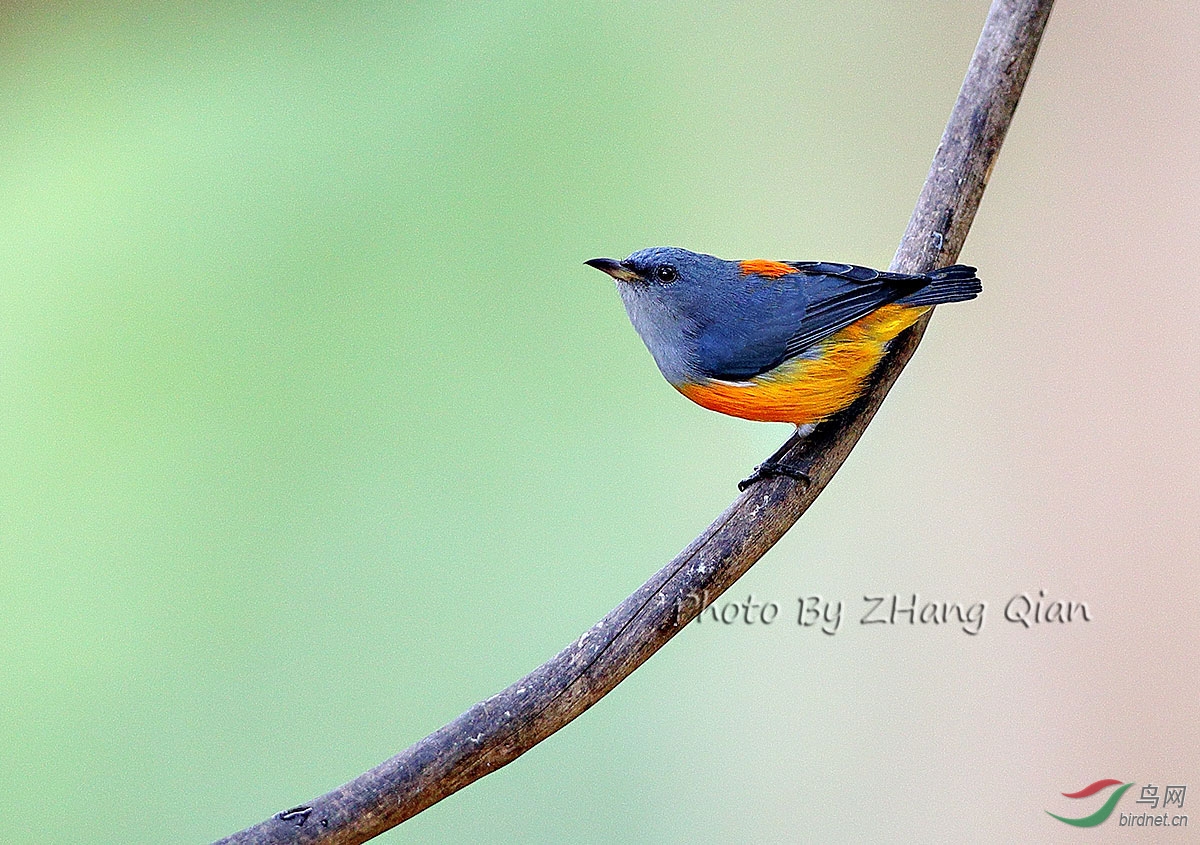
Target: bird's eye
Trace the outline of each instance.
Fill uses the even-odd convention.
[[[655,276],[660,282],[667,283],[673,282],[677,277],[677,272],[675,268],[668,264],[658,266],[655,270]]]

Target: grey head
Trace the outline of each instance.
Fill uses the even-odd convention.
[[[676,385],[714,378],[737,380],[749,378],[778,364],[785,357],[787,341],[803,314],[806,298],[804,288],[794,279],[771,280],[745,271],[741,263],[673,247],[657,247],[637,251],[624,260],[594,259],[585,263],[613,276],[631,321],[667,380]]]
[[[714,322],[720,322],[719,303],[737,299],[741,280],[737,263],[675,247],[652,247],[635,252],[623,260],[595,259],[585,262],[613,277],[630,319],[665,377],[674,385],[695,380],[702,375],[698,340]]]

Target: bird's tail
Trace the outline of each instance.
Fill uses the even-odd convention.
[[[981,282],[976,275],[976,267],[957,264],[935,270],[927,274],[928,284],[914,293],[899,300],[899,304],[914,306],[935,305],[974,299],[982,290]]]

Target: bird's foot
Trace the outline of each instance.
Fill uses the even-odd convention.
[[[757,482],[778,477],[787,477],[803,483],[807,486],[811,480],[805,472],[797,467],[789,466],[772,456],[757,467],[750,476],[739,482],[738,489],[743,492]]]

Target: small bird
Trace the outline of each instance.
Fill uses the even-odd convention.
[[[783,475],[807,481],[805,474],[780,462],[785,454],[813,425],[846,408],[859,396],[889,343],[933,305],[973,299],[982,289],[974,267],[954,265],[921,275],[894,273],[848,264],[805,261],[727,260],[674,247],[654,247],[635,252],[622,261],[602,257],[584,262],[614,278],[630,319],[667,381],[688,399],[706,408],[749,420],[793,423],[798,432],[739,486],[743,489],[760,479]]]

